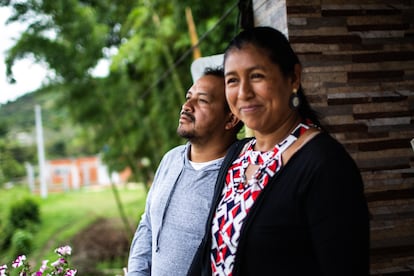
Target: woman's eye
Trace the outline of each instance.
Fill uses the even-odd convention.
[[[238,80],[235,78],[229,78],[226,80],[226,84],[231,84],[236,82]]]
[[[255,73],[251,75],[251,78],[255,79],[256,78],[263,78],[263,74],[257,73]]]

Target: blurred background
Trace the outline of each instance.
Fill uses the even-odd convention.
[[[5,1],[0,2],[1,29],[2,69],[0,95],[0,264],[8,263],[19,254],[25,254],[39,266],[42,259],[56,259],[54,248],[68,244],[73,248],[72,262],[79,275],[121,275],[126,263],[130,241],[144,207],[145,196],[161,157],[169,149],[184,142],[176,134],[178,115],[187,89],[192,83],[190,67],[195,58],[222,53],[227,42],[238,30],[238,1],[211,1],[207,4],[199,1],[130,0],[110,1],[81,0]]]

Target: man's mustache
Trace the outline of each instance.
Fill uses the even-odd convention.
[[[193,122],[195,121],[195,116],[194,118],[193,114],[190,113],[185,111],[182,111],[180,115],[185,115],[187,117]]]

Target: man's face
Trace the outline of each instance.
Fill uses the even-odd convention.
[[[221,135],[225,130],[225,125],[231,111],[226,111],[224,84],[224,79],[213,75],[207,75],[198,79],[188,91],[186,95],[186,101],[183,105],[181,110],[177,132],[181,137],[186,138],[192,142],[209,140],[213,135]]]

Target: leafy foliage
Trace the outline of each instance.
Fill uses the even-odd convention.
[[[32,198],[28,197],[14,202],[11,206],[7,222],[4,228],[0,246],[1,250],[6,250],[12,247],[14,254],[22,254],[31,250],[32,242],[32,234],[41,220],[40,215],[39,203]]]
[[[17,229],[13,234],[11,241],[12,248],[12,252],[16,255],[24,254],[26,252],[30,252],[32,251],[33,243],[33,237],[32,233],[24,229]]]
[[[24,200],[18,201],[12,205],[10,210],[9,221],[13,227],[18,228],[26,228],[33,223],[40,223],[40,218],[39,203],[32,198],[25,198]]]
[[[185,14],[185,9],[191,7],[199,37],[203,39],[199,45],[203,56],[221,53],[236,29],[237,14],[234,3],[215,0],[210,1],[207,10],[204,2],[192,0],[135,0],[106,1],[86,0],[32,0],[24,1],[11,0],[0,2],[2,6],[13,7],[14,14],[8,21],[24,21],[30,24],[28,29],[8,52],[7,61],[7,72],[9,79],[13,81],[12,67],[17,60],[30,55],[37,61],[47,64],[51,72],[50,85],[61,85],[57,92],[61,95],[61,103],[67,107],[74,122],[79,122],[85,129],[92,130],[95,148],[102,151],[104,160],[113,171],[127,166],[131,168],[135,180],[149,181],[162,155],[170,148],[183,142],[176,134],[178,114],[184,100],[185,90],[192,82],[189,70],[192,61],[190,53],[191,46]],[[94,68],[103,57],[112,61],[109,75],[105,77],[95,77],[92,73]],[[222,16],[226,10],[232,10],[223,21]],[[142,160],[150,160],[149,165]]]

